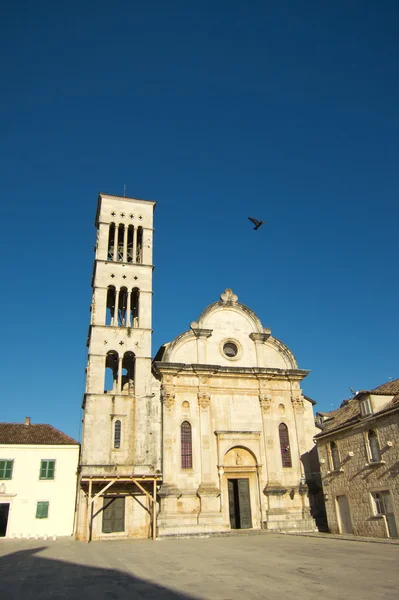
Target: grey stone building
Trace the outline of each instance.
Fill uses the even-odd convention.
[[[383,537],[398,537],[399,517],[399,379],[388,382],[372,390],[359,391],[349,400],[344,401],[339,409],[328,413],[316,413],[316,423],[322,431],[315,437],[319,459],[329,528],[332,533],[352,533],[360,536]]]

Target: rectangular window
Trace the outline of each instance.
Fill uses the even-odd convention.
[[[361,401],[360,404],[360,412],[362,417],[364,417],[372,414],[372,407],[371,403],[370,398],[366,398],[366,399]]]
[[[36,514],[36,518],[39,519],[43,519],[48,518],[49,505],[49,501],[40,501],[38,502],[37,503]]]
[[[55,469],[55,460],[43,460],[41,461],[40,472],[40,479],[45,480],[52,480],[54,479]]]
[[[0,480],[11,480],[12,478],[13,466],[13,460],[0,460]]]

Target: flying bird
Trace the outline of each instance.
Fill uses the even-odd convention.
[[[248,219],[256,226],[252,229],[256,230],[263,225],[266,221],[258,221],[258,220],[254,218],[248,217]]]

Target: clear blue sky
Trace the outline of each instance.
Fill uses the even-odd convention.
[[[141,2],[7,2],[2,5],[0,17],[1,82],[0,107],[1,120],[2,272],[2,386],[1,421],[20,421],[29,414],[34,422],[49,422],[72,436],[79,436],[91,293],[90,284],[95,237],[94,220],[98,191],[123,194],[156,200],[153,355],[161,344],[174,338],[229,286],[294,353],[301,368],[312,370],[302,389],[318,402],[318,410],[330,410],[351,394],[348,388],[371,388],[398,376],[399,70],[399,6],[396,0],[283,1]],[[266,218],[267,224],[255,233],[246,217]]]

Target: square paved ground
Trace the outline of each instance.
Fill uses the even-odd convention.
[[[0,545],[0,600],[60,599],[77,600],[132,600],[147,598],[240,600],[253,599],[293,600],[364,599],[396,598],[398,594],[399,575],[398,570],[399,546],[318,538],[299,537],[275,534],[262,534],[236,537],[193,539],[94,542],[86,544],[69,540],[44,541],[1,540]]]

